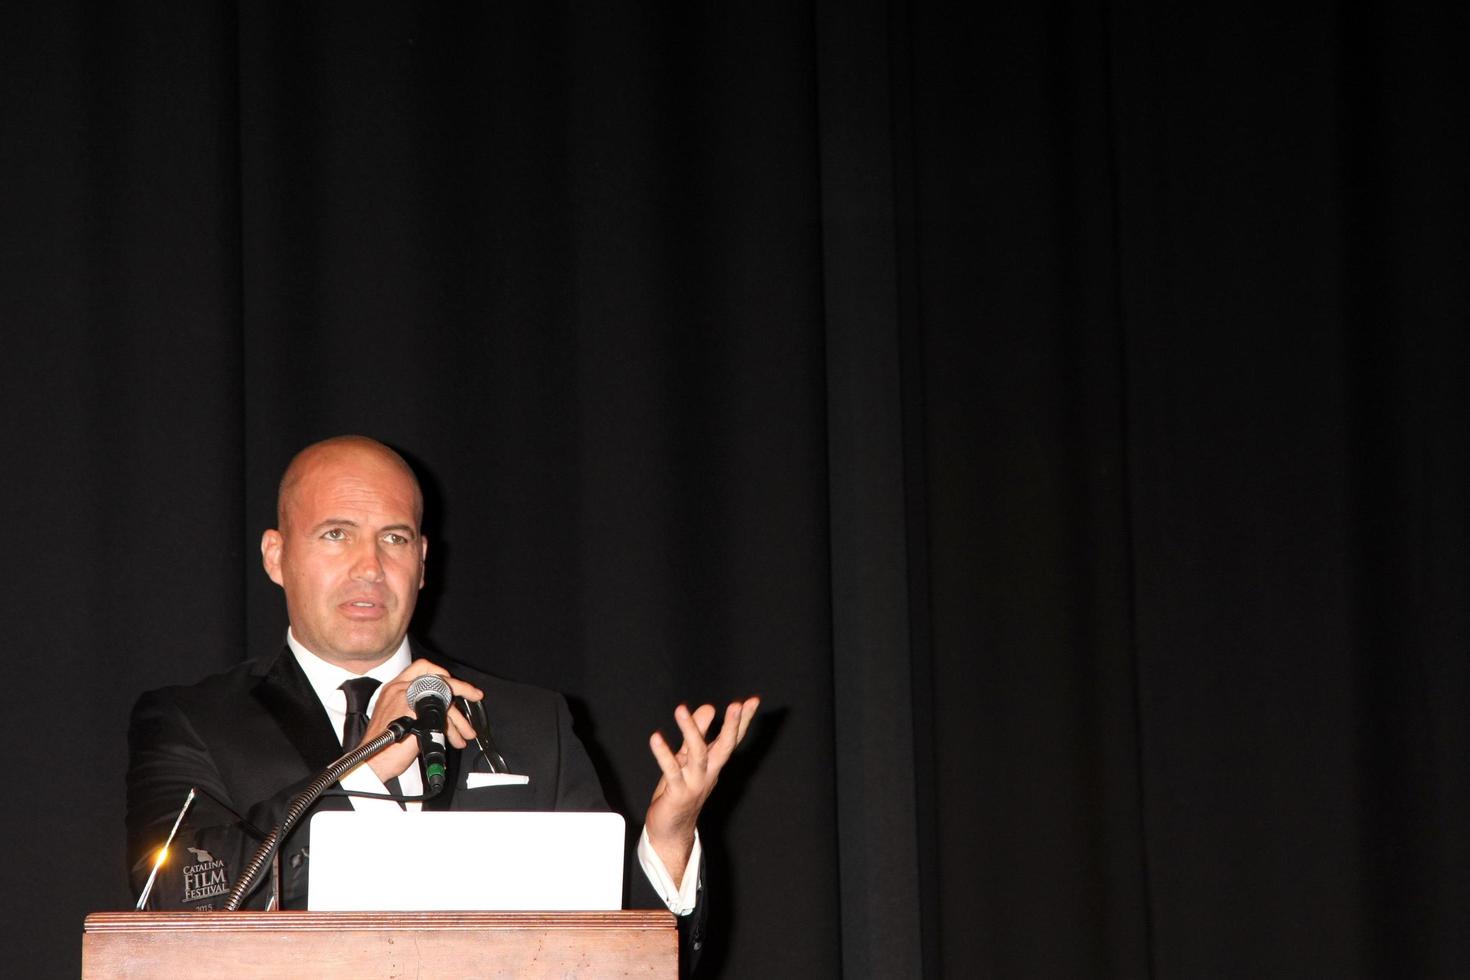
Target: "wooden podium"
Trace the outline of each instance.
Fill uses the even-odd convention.
[[[678,939],[673,914],[664,911],[567,912],[103,912],[87,916],[83,931],[83,979],[156,977],[223,978],[254,977],[372,978],[407,977],[677,977]]]

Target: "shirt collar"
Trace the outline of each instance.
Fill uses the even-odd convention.
[[[361,676],[372,677],[380,682],[379,688],[375,691],[368,707],[369,715],[376,703],[381,684],[393,679],[411,664],[412,657],[406,636],[393,655],[377,666],[361,674],[356,673],[326,661],[302,645],[288,627],[287,644],[322,704],[339,712],[345,710],[345,695],[339,687],[346,680]]]

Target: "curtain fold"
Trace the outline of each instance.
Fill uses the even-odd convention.
[[[1468,443],[1466,13],[1373,6],[1322,12],[1060,2],[1015,10],[894,0],[850,5],[125,4],[102,11],[65,1],[28,10],[0,34],[0,461],[11,559],[0,601],[16,703],[9,717],[16,803],[7,808],[4,955],[48,975],[76,976],[83,912],[125,905],[121,851],[126,712],[141,689],[198,678],[280,643],[285,612],[255,558],[282,466],[309,440],[364,431],[403,449],[425,481],[430,580],[415,630],[432,648],[509,677],[565,690],[613,802],[636,819],[657,776],[645,741],[679,703],[762,693],[766,707],[703,820],[714,900],[707,976],[1452,976],[1470,972],[1466,754],[1470,459]]]

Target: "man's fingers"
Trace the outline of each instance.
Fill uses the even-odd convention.
[[[459,708],[452,706],[447,713],[446,720],[451,728],[466,738],[473,737],[476,733],[472,724]]]
[[[406,695],[407,689],[412,680],[426,674],[436,674],[445,680],[450,688],[452,697],[465,697],[472,701],[480,701],[485,696],[479,688],[467,682],[452,676],[446,671],[424,661],[415,661],[393,680],[384,685],[379,701],[380,705],[392,699],[397,699],[408,706]]]
[[[655,732],[650,736],[649,745],[666,781],[671,784],[677,780],[682,780],[682,771],[681,766],[661,733]]]
[[[738,731],[742,706],[740,702],[734,702],[727,707],[719,736],[709,745],[708,765],[711,771],[717,773],[732,753],[738,741]]]
[[[743,738],[760,703],[759,697],[752,697],[731,703],[727,706],[719,735],[712,743],[705,740],[718,711],[712,704],[703,704],[692,712],[682,703],[675,709],[674,716],[684,741],[676,754],[661,734],[656,732],[650,739],[650,747],[663,773],[665,782],[671,782],[676,778],[690,787],[706,784],[712,786],[715,777]]]
[[[760,699],[757,695],[746,699],[743,703],[736,735],[736,742],[737,746],[743,740],[760,704]]]
[[[474,727],[458,708],[452,707],[446,716],[447,726],[446,734],[455,748],[464,748],[476,733]]]
[[[693,720],[700,737],[693,743],[703,746],[703,737],[707,732],[714,716],[714,709],[708,705],[703,705],[693,713]],[[690,759],[691,742],[686,731],[685,738],[682,745],[676,754],[676,759],[682,768]],[[681,704],[674,714],[677,722],[680,710],[688,710]]]
[[[483,692],[472,684],[452,676],[448,670],[426,659],[417,659],[385,686],[385,694],[387,687],[402,684],[405,690],[409,681],[426,674],[435,674],[445,678],[455,696],[463,696],[476,701],[483,699]]]
[[[743,739],[755,712],[759,705],[759,698],[753,697],[742,701],[731,702],[727,707],[724,720],[719,736],[709,747],[709,767],[716,772],[722,767]]]
[[[709,728],[708,716],[703,727],[699,726],[696,718],[685,705],[681,704],[675,709],[675,719],[684,737],[681,755],[687,754],[687,761],[699,764],[703,763],[707,753],[707,747],[703,739],[704,732]],[[698,710],[702,713],[710,706],[704,705]]]
[[[481,701],[484,696],[482,691],[473,685],[452,676],[444,675],[450,686],[453,695],[457,697],[465,697],[472,701]]]
[[[448,670],[424,658],[420,658],[412,661],[394,680],[410,680],[424,674],[433,673],[446,677],[450,676]]]

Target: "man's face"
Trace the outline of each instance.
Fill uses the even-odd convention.
[[[262,539],[263,564],[272,580],[284,588],[290,623],[296,639],[325,660],[360,673],[386,660],[398,647],[406,633],[423,580],[427,543],[419,531],[414,482],[394,461],[360,446],[337,446],[298,461],[300,476],[282,501],[281,529],[266,531]]]

